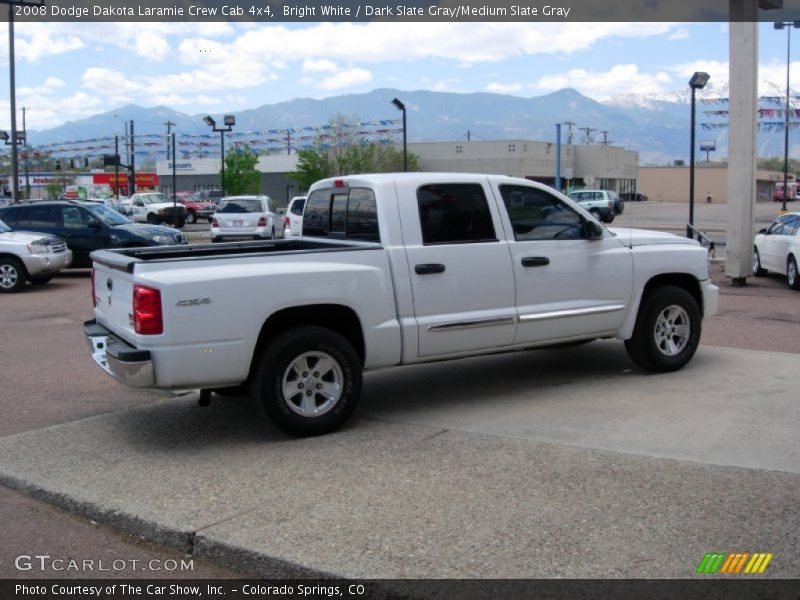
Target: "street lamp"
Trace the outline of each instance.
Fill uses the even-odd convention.
[[[696,102],[695,95],[697,90],[705,87],[710,77],[708,73],[702,72],[695,72],[689,81],[689,85],[691,89],[691,112],[690,153],[689,210],[689,221],[686,232],[688,238],[693,238],[694,222],[694,197],[695,153],[695,106]]]
[[[235,117],[232,115],[225,115],[223,118],[224,128],[216,128],[216,122],[212,117],[207,115],[203,119],[204,122],[211,127],[214,132],[219,132],[221,135],[221,186],[223,197],[225,194],[225,159],[224,136],[224,132],[231,132],[232,128],[235,124]]]
[[[786,22],[774,22],[774,29],[779,30],[786,28],[787,32],[787,54],[786,77],[785,129],[784,136],[784,177],[781,213],[786,212],[786,198],[788,191],[788,162],[789,134],[790,86],[790,50],[791,28],[800,28],[800,21],[788,21]]]
[[[402,111],[403,129],[403,167],[404,172],[408,172],[407,153],[407,131],[406,110],[406,106],[397,98],[392,99],[392,104],[398,109]]]

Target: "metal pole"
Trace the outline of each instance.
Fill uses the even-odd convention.
[[[789,167],[788,160],[789,138],[789,116],[790,104],[789,100],[790,94],[790,40],[792,25],[787,26],[787,57],[786,80],[785,126],[784,153],[784,180],[781,212],[786,212],[786,199],[788,191],[788,171]]]
[[[10,83],[11,136],[12,148],[12,197],[14,202],[18,201],[18,195],[17,190],[19,183],[19,171],[17,141],[16,109],[15,86],[15,65],[14,42],[14,25],[13,6],[9,3],[8,8],[9,30],[8,28],[9,42]]]
[[[221,187],[223,195],[225,197],[225,161],[224,138],[224,134],[225,130],[220,130],[221,138]]]
[[[557,122],[556,127],[556,168],[555,185],[555,189],[560,192],[561,190],[561,124]]]
[[[171,136],[172,146],[172,177],[173,199],[173,205],[176,224],[177,226],[177,208],[176,185],[176,134],[172,132]]]
[[[118,135],[115,135],[115,180],[116,200],[119,201],[119,189],[120,185],[119,176],[119,147],[118,149],[119,144]]]
[[[405,105],[402,110],[403,126],[403,156],[404,172],[408,172],[407,151],[407,125],[406,110]]]
[[[30,159],[28,146],[27,141],[26,116],[26,107],[22,107],[23,123],[23,135],[25,150],[25,181],[26,199],[30,200],[30,192],[31,190],[29,176],[29,165]]]
[[[135,146],[134,123],[132,119],[130,122],[130,162],[129,160],[130,170],[129,195],[133,195],[135,192]]]
[[[689,224],[687,227],[687,238],[693,238],[694,212],[694,191],[695,147],[695,95],[696,89],[692,86],[691,99],[691,120],[690,146],[689,199]]]

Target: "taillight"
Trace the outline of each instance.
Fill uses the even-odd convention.
[[[258,223],[258,227],[266,227],[267,225],[267,221],[266,217],[262,216],[259,220]]]
[[[284,225],[285,227],[289,227],[290,225],[290,219],[287,215],[284,219]]]
[[[218,221],[216,218],[212,218],[212,227],[217,228],[219,227]]]
[[[134,329],[137,334],[150,335],[157,335],[163,333],[163,322],[160,292],[159,290],[139,285],[134,285],[133,292],[133,305]]]
[[[92,301],[93,307],[96,307],[96,303],[95,284],[95,272],[94,268],[92,268],[91,275],[91,291]]]

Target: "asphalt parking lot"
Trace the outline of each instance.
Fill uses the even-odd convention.
[[[719,264],[713,274],[723,290],[719,314],[707,322],[698,357],[682,372],[655,376],[636,370],[618,342],[600,342],[572,349],[534,351],[378,372],[366,376],[364,398],[355,419],[340,434],[297,441],[256,420],[244,402],[217,397],[208,409],[197,408],[194,392],[178,398],[125,388],[106,377],[90,360],[79,324],[90,314],[87,272],[69,272],[40,289],[0,297],[0,334],[4,340],[0,436],[0,510],[7,525],[0,555],[0,577],[84,577],[104,574],[18,571],[13,562],[20,553],[85,557],[181,559],[189,549],[197,567],[192,573],[123,571],[129,576],[338,575],[360,577],[691,577],[706,551],[759,551],[775,553],[765,577],[800,577],[800,454],[796,442],[800,413],[795,384],[800,339],[799,294],[788,290],[780,278],[749,279],[747,288],[729,288]]]

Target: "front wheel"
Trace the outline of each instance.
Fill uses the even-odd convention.
[[[753,257],[752,274],[757,277],[761,277],[765,276],[767,272],[762,266],[760,260],[760,255],[757,248],[754,248],[753,253]]]
[[[655,289],[643,299],[638,314],[632,337],[625,341],[626,350],[633,361],[642,368],[649,371],[662,372],[678,370],[687,364],[696,351],[701,336],[701,315],[697,302],[689,292],[682,288],[674,286],[663,286]]]
[[[24,286],[26,278],[26,273],[25,268],[21,262],[15,258],[11,257],[0,257],[0,293],[13,293],[21,291]]]
[[[156,215],[152,213],[151,213],[147,215],[146,220],[147,223],[152,225],[156,225],[160,222],[159,221]]]
[[[794,257],[790,256],[788,260],[787,267],[787,283],[790,288],[794,290],[800,290],[800,277],[798,274],[798,268],[797,263]]]
[[[338,333],[322,327],[306,326],[291,329],[281,334],[270,343],[261,354],[251,386],[251,395],[259,412],[263,411],[282,430],[292,435],[309,436],[329,433],[341,427],[353,412],[360,398],[362,382],[362,364],[350,343]]]

